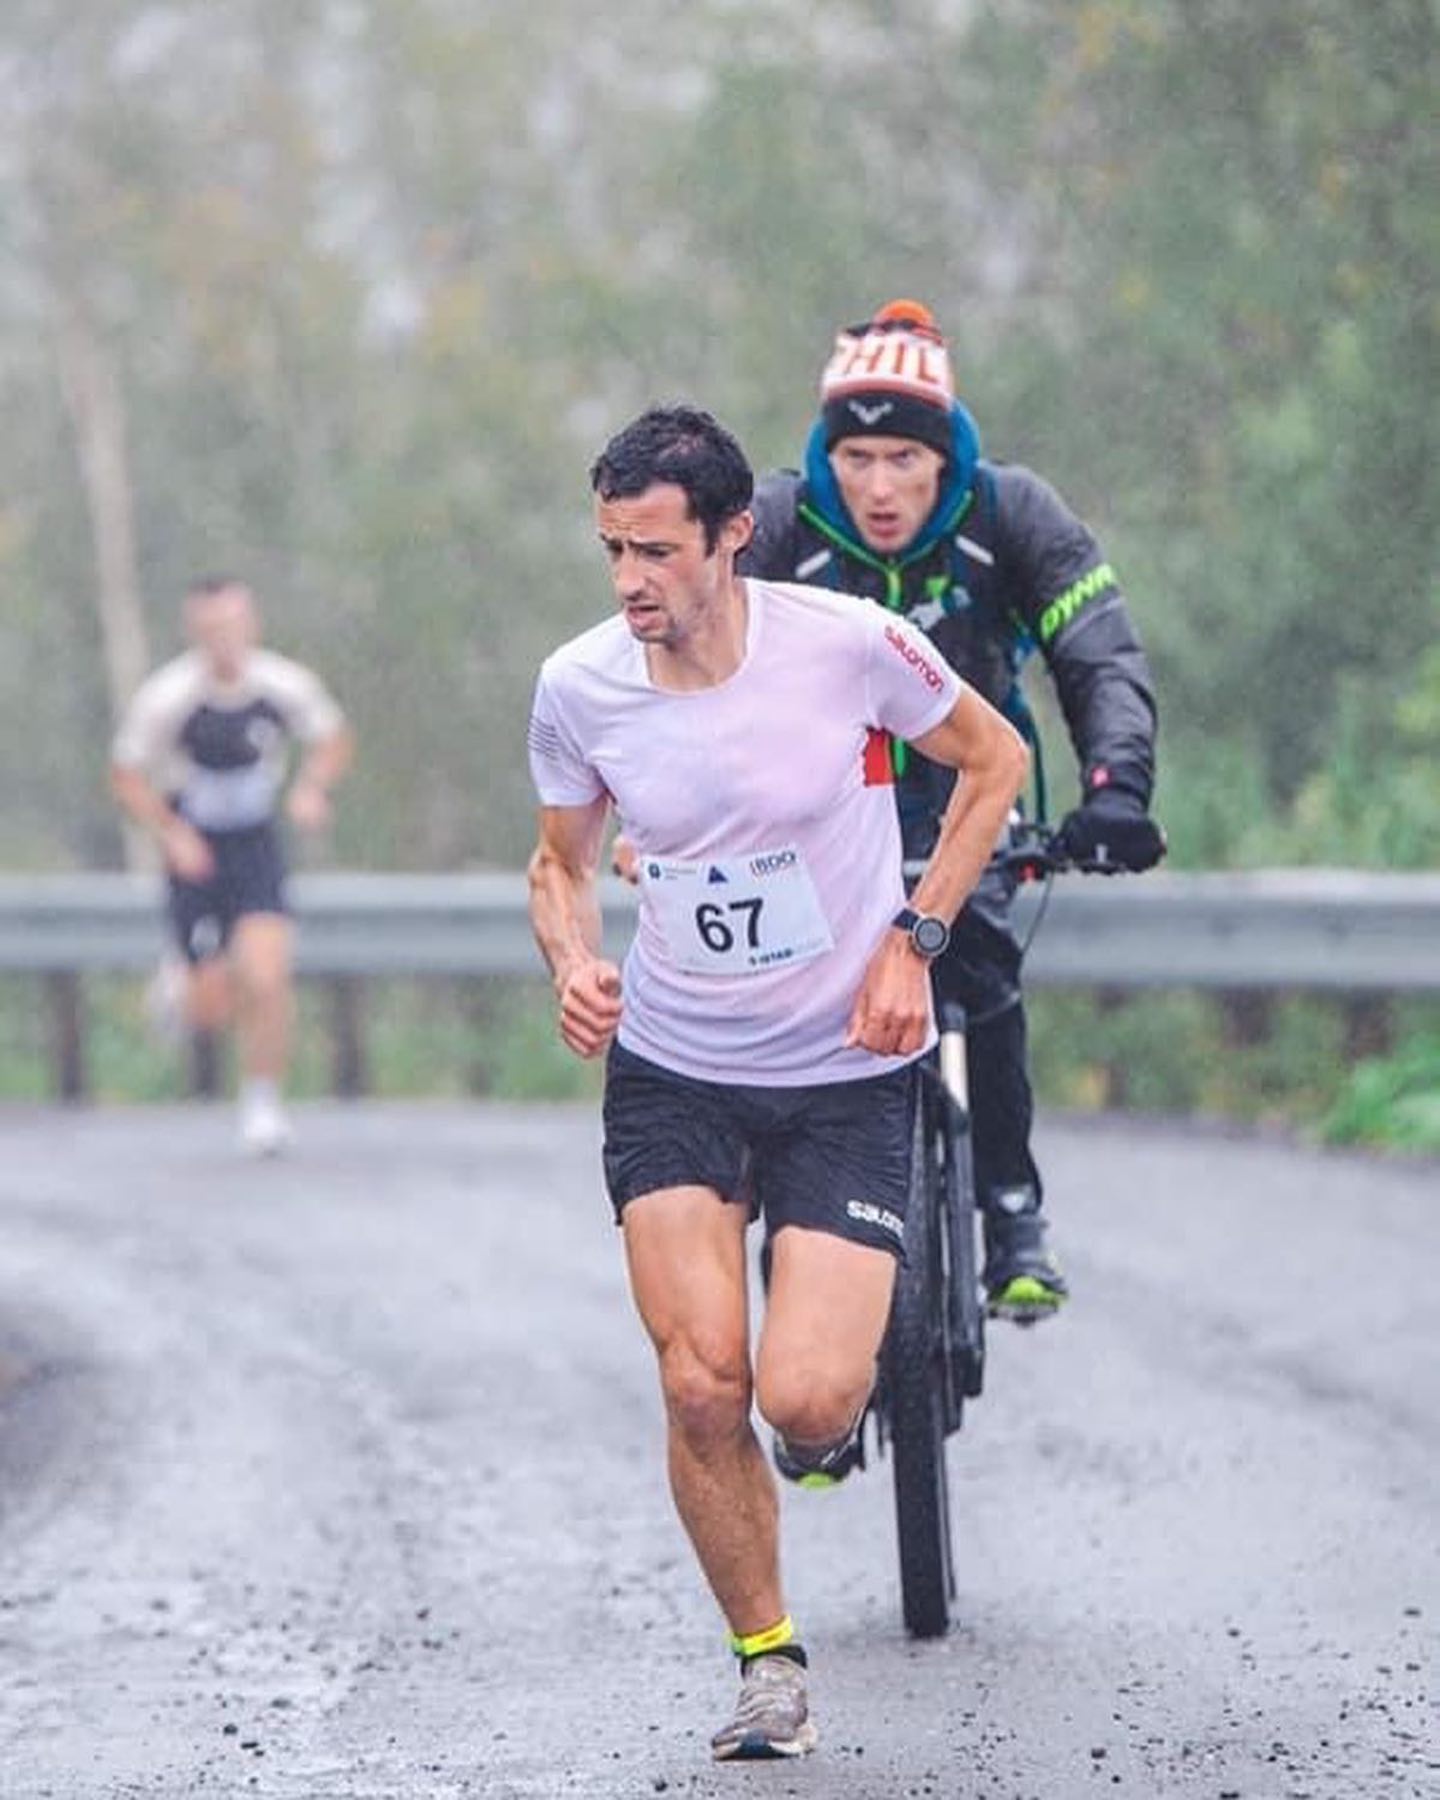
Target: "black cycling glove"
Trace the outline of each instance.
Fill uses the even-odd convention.
[[[1112,782],[1106,769],[1094,769],[1087,774],[1087,794],[1081,805],[1066,815],[1057,829],[1059,844],[1076,862],[1109,864],[1120,870],[1139,872],[1152,868],[1164,856],[1167,846],[1163,828],[1148,815],[1144,801],[1126,789]]]

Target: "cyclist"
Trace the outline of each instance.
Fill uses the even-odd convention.
[[[290,739],[305,749],[284,804],[290,820],[305,831],[319,831],[330,819],[332,789],[353,759],[353,736],[331,694],[312,671],[259,645],[259,611],[249,586],[231,575],[198,579],[183,599],[183,617],[191,648],[153,673],[136,691],[111,747],[111,789],[120,807],[156,839],[167,870],[169,919],[186,966],[184,1004],[188,1025],[201,1034],[219,1033],[234,1016],[241,1068],[240,1129],[242,1144],[259,1155],[275,1154],[292,1135],[279,1096],[288,1058],[293,1003],[291,985],[292,928],[285,897],[285,863],[277,816]]]
[[[947,347],[927,307],[902,299],[883,306],[871,320],[841,331],[820,380],[820,412],[806,444],[803,472],[781,471],[761,479],[754,502],[754,533],[740,560],[741,572],[770,579],[795,579],[872,597],[924,630],[964,679],[1034,738],[1016,676],[1025,652],[1038,647],[1054,683],[1081,770],[1082,800],[1060,823],[1061,844],[1073,856],[1141,871],[1163,854],[1164,836],[1149,815],[1157,719],[1148,666],[1114,573],[1090,532],[1046,482],[1026,468],[984,460],[972,416],[956,397]],[[933,971],[940,990],[965,1005],[970,1019],[974,1159],[985,1241],[984,1280],[992,1313],[1026,1322],[1053,1314],[1068,1290],[1045,1240],[1041,1179],[1030,1148],[1032,1111],[1017,943],[1009,920],[1015,881],[991,870],[968,900]],[[896,743],[896,792],[906,857],[928,855],[955,776],[914,744]]]
[[[906,1201],[915,1059],[934,1041],[928,963],[998,839],[1029,764],[1020,734],[957,677],[921,632],[863,600],[797,584],[740,579],[734,566],[751,533],[752,472],[736,440],[705,411],[652,408],[611,439],[591,469],[596,519],[620,611],[551,654],[538,677],[528,741],[541,821],[530,869],[532,926],[554,979],[562,1038],[577,1055],[606,1058],[603,1165],[638,1311],[656,1349],[667,1414],[671,1491],[741,1662],[740,1701],[711,1746],[717,1759],[799,1755],[813,1746],[802,1651],[781,1592],[775,1483],[751,1425],[752,1397],[795,1474],[848,1469],[889,1307]],[[905,906],[888,733],[965,772],[944,811],[927,868]],[[622,817],[639,865],[640,921],[622,972],[603,955],[595,883],[610,808]],[[745,1234],[753,1203],[772,1239],[772,1274],[753,1366],[748,1342]]]

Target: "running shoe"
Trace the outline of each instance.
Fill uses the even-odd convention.
[[[799,1662],[778,1654],[764,1654],[751,1659],[743,1665],[740,1691],[732,1719],[712,1737],[712,1750],[715,1760],[763,1760],[798,1757],[814,1749],[818,1734],[808,1712],[806,1670]]]
[[[987,1210],[984,1216],[986,1259],[982,1280],[986,1290],[988,1315],[1028,1326],[1054,1315],[1068,1298],[1068,1286],[1054,1258],[1045,1247],[1046,1224],[1033,1204],[1018,1210]]]
[[[265,1087],[243,1091],[240,1100],[240,1136],[242,1147],[252,1154],[261,1157],[276,1156],[290,1145],[294,1136],[289,1121],[277,1097]]]
[[[840,1443],[819,1451],[798,1449],[789,1445],[779,1433],[774,1434],[772,1442],[773,1459],[778,1473],[787,1480],[800,1486],[813,1489],[828,1488],[838,1485],[855,1469],[865,1467],[863,1436],[864,1411],[861,1412],[850,1435]]]

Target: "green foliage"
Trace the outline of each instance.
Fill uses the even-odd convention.
[[[1121,1105],[1135,1111],[1286,1125],[1327,1141],[1425,1153],[1440,1151],[1440,1023],[1434,1001],[1414,1001],[1393,1008],[1395,1050],[1383,1058],[1351,1059],[1344,1005],[1314,997],[1251,999],[1244,1011],[1198,994],[1139,994],[1122,997],[1040,989],[1029,1000],[1032,1071],[1042,1106],[1087,1110]],[[543,982],[494,979],[444,983],[390,979],[366,984],[360,1006],[367,1092],[386,1099],[464,1098],[599,1103],[602,1065],[578,1061],[559,1042],[551,993]],[[94,979],[85,984],[86,1058],[93,1097],[101,1103],[174,1102],[186,1096],[188,1071],[182,1049],[156,1039],[145,1018],[144,983],[129,979]],[[38,1102],[50,1096],[52,1048],[33,980],[0,979],[0,1102]],[[331,1094],[336,1080],[334,996],[323,982],[302,982],[291,1093],[301,1101]],[[233,1056],[226,1052],[225,1088],[234,1088]]]
[[[1327,1141],[1339,1144],[1382,1145],[1421,1152],[1440,1153],[1440,1033],[1415,1038],[1396,1057],[1363,1060],[1351,1073],[1340,1096],[1322,1121],[1322,1132]]]
[[[1037,1091],[1045,1102],[1079,1108],[1120,1102],[1137,1111],[1227,1115],[1248,1120],[1315,1120],[1332,1099],[1344,1063],[1340,1021],[1334,1005],[1293,996],[1269,1010],[1268,1029],[1258,1042],[1237,1042],[1219,1005],[1202,994],[1141,994],[1104,1001],[1090,994],[1040,994],[1030,997],[1031,1051]]]
[[[157,1039],[146,1023],[142,984],[118,978],[106,978],[88,983],[85,990],[86,1054],[95,1099],[100,1102],[132,1101],[149,1102],[173,1100],[184,1096],[187,1072],[180,1050]]]
[[[0,976],[0,1098],[19,1101],[37,1101],[49,1097],[50,1085],[47,1075],[48,1045],[46,1040],[44,1014],[35,1004],[35,985],[27,979]]]
[[[154,1101],[180,1098],[185,1090],[185,1072],[176,1051],[157,1040],[144,1019],[143,984],[126,978],[97,977],[86,980],[82,989],[84,1056],[91,1091],[96,1100]],[[38,977],[0,976],[0,1101],[38,1101],[53,1098],[54,1037],[50,1010]]]
[[[1311,996],[1252,1001],[1248,1013],[1198,994],[1143,994],[1108,1000],[1086,993],[1039,991],[1029,998],[1032,1072],[1042,1104],[1082,1109],[1113,1105],[1180,1116],[1230,1117],[1257,1123],[1283,1123],[1337,1142],[1361,1142],[1407,1149],[1434,1149],[1430,1138],[1440,1087],[1434,1005],[1417,1004],[1400,1024],[1399,1047],[1392,1058],[1350,1063],[1344,1009],[1336,1002]]]
[[[547,985],[533,984],[516,990],[498,1015],[496,1032],[490,1042],[488,1061],[490,1089],[496,1096],[523,1100],[600,1100],[603,1065],[579,1060],[562,1045],[556,1027],[553,997]]]
[[[1213,1054],[1213,1031],[1203,1002],[1194,996],[1147,996],[1139,1003],[1106,1004],[1090,994],[1042,992],[1030,996],[1028,1012],[1032,1075],[1038,1095],[1045,1104],[1089,1110],[1112,1101],[1117,1080],[1138,1108],[1182,1114],[1201,1109],[1204,1096],[1207,1064]]]
[[[1363,11],[1320,3],[1279,10],[1164,5],[1136,8],[1118,2],[992,16],[1001,38],[1048,37],[1051,75],[1032,98],[1051,135],[1058,268],[1074,301],[1051,379],[1025,389],[1025,430],[1048,447],[1090,516],[1118,522],[1111,558],[1127,569],[1159,672],[1167,752],[1186,778],[1211,766],[1216,739],[1238,742],[1256,768],[1267,824],[1276,824],[1312,775],[1328,766],[1341,684],[1359,687],[1376,719],[1435,631],[1438,412],[1433,403],[1440,320],[1429,301],[1439,240],[1436,138],[1422,129],[1437,69],[1434,11],[1403,0]],[[1253,818],[1236,806],[1228,848],[1240,854]],[[1385,779],[1384,757],[1370,759],[1369,779]]]
[[[1435,866],[1440,859],[1440,673],[1440,648],[1432,647],[1416,666],[1414,678],[1396,703],[1379,697],[1356,681],[1342,683],[1333,748],[1325,766],[1313,773],[1302,787],[1280,843],[1286,859],[1364,866],[1421,869]]]

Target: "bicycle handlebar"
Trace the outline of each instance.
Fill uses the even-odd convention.
[[[1012,828],[1005,844],[992,857],[986,868],[1013,875],[1022,883],[1036,881],[1061,873],[1101,874],[1109,876],[1131,872],[1118,863],[1104,857],[1077,859],[1065,851],[1055,828],[1025,820]],[[926,865],[924,861],[907,859],[903,866],[905,878],[911,882],[920,876]]]
[[[1021,883],[1036,881],[1051,875],[1070,872],[1111,876],[1131,872],[1122,865],[1102,855],[1091,858],[1075,858],[1064,848],[1056,831],[1047,826],[1027,821],[1012,829],[1008,842],[991,860],[991,867],[1016,876]]]

